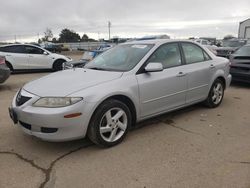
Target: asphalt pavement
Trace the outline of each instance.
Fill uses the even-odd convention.
[[[209,109],[199,104],[154,118],[138,124],[137,128],[131,130],[124,141],[119,145],[106,149],[99,148],[86,139],[69,142],[57,143],[46,142],[24,134],[10,119],[7,109],[13,97],[20,87],[30,80],[38,78],[49,73],[35,73],[31,74],[13,74],[4,84],[0,85],[0,188],[24,188],[49,187],[66,188],[70,187],[79,188],[97,187],[117,188],[121,187],[142,188],[168,187],[181,188],[186,187],[194,188],[198,187],[219,188],[250,188],[250,86],[235,84],[226,91],[224,100],[220,107],[213,109]]]

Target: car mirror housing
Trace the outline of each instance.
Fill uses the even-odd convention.
[[[49,53],[45,51],[42,53],[45,55],[49,55]]]
[[[156,62],[150,62],[150,64],[149,62],[145,68],[145,71],[148,72],[159,72],[163,70],[163,66],[162,63]]]

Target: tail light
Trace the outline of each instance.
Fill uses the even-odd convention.
[[[3,64],[5,64],[5,58],[4,57],[0,57],[0,65]]]

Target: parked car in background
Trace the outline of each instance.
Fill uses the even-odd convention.
[[[203,39],[209,41],[209,44],[212,45],[216,45],[217,41],[217,39],[213,37],[200,37],[200,39]]]
[[[40,44],[41,47],[51,52],[55,53],[59,52],[60,54],[62,50],[62,46],[59,44],[55,44],[51,42],[47,42]]]
[[[97,49],[93,50],[84,50],[84,52],[82,58],[79,60],[72,61],[66,62],[64,64],[64,69],[77,68],[83,68],[85,65],[87,63],[93,59],[97,56],[105,51],[106,51],[113,47],[113,45],[109,44],[104,44],[100,45]]]
[[[217,51],[217,55],[223,57],[229,58],[230,54],[231,54],[241,47],[241,46],[245,46],[243,45],[247,44],[247,40],[246,39],[242,39],[232,38],[234,39],[223,40],[222,43],[222,47],[218,47]]]
[[[165,34],[161,35],[151,35],[145,36],[141,38],[136,39],[137,41],[146,40],[162,39],[170,39],[170,36],[169,36]]]
[[[210,42],[207,40],[201,39],[197,39],[194,41],[202,45],[210,45]]]
[[[52,53],[40,47],[34,45],[22,44],[11,44],[13,45],[8,45],[0,46],[0,54],[1,56],[5,56],[6,60],[6,64],[10,69],[11,71],[38,70],[53,70],[55,71],[62,70],[63,64],[64,62],[72,60],[69,58],[58,54]]]
[[[207,40],[203,39],[198,39],[194,40],[194,41],[207,48],[216,55],[217,55],[217,51],[218,47],[214,45],[210,45],[212,44]]]
[[[188,106],[196,103],[203,102],[210,108],[214,108],[220,105],[223,99],[225,89],[229,86],[231,79],[229,72],[229,60],[221,57],[216,57],[213,53],[194,42],[178,40],[164,40],[153,40],[137,41],[121,44],[113,48],[98,56],[81,69],[71,69],[54,73],[26,84],[17,92],[9,109],[10,116],[15,124],[22,128],[25,133],[50,141],[63,141],[77,139],[87,136],[95,143],[101,146],[108,147],[118,144],[123,140],[131,126],[134,126],[137,122],[168,112]]]
[[[249,44],[240,48],[232,54],[230,55],[230,59],[231,65],[230,72],[232,76],[233,81],[237,81],[250,83],[250,44]]]
[[[6,66],[5,62],[5,58],[2,56],[0,56],[0,84],[6,81],[8,78],[10,74],[10,69]]]

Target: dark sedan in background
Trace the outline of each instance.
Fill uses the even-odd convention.
[[[238,49],[235,53],[231,54],[230,59],[231,65],[230,72],[232,76],[233,81],[237,81],[250,83],[250,44],[248,44]]]
[[[5,62],[5,58],[1,56],[0,57],[0,84],[6,81],[8,78],[10,74],[10,69],[6,66]]]
[[[243,46],[247,44],[247,40],[246,39],[242,39],[232,38],[234,39],[230,39],[224,40],[222,42],[222,47],[217,48],[217,56],[228,58],[229,58],[230,54],[234,53],[236,50]]]

